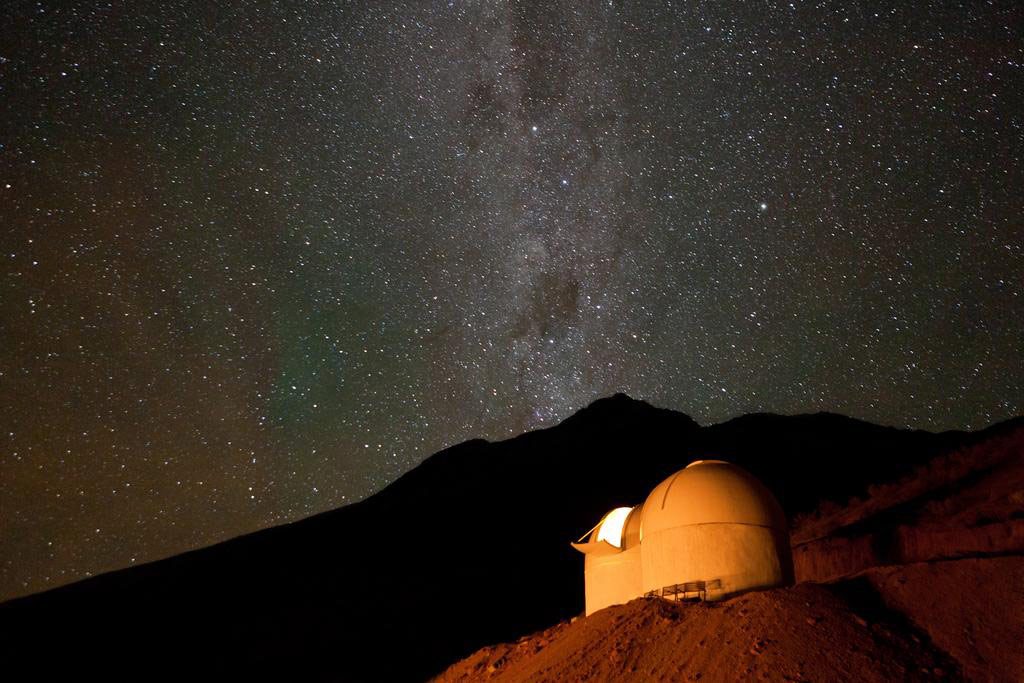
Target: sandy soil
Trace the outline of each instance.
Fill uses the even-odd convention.
[[[562,624],[514,643],[484,648],[442,673],[438,681],[492,680],[497,681],[603,681],[626,680],[663,681],[857,681],[940,680],[958,677],[957,664],[931,646],[926,635],[876,612],[867,616],[856,611],[829,587],[807,584],[791,588],[752,593],[721,603],[674,604],[658,599],[640,599]]]
[[[1024,681],[1024,557],[1004,557],[926,563],[870,570],[864,575],[889,608],[903,613],[918,628],[924,631],[935,645],[953,656],[958,662],[966,678],[978,681]]]

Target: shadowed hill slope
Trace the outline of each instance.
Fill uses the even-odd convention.
[[[904,564],[962,557],[1024,554],[1024,423],[1011,420],[982,441],[942,453],[897,480],[870,485],[864,495],[851,499],[843,506],[823,502],[813,513],[796,516],[791,525],[796,579],[822,581],[845,577],[875,566]]]
[[[983,438],[986,434],[934,434],[885,428],[834,415],[782,416],[754,415],[704,429],[685,416],[619,395],[596,402],[557,426],[498,443],[471,441],[438,453],[370,499],[328,513],[143,566],[127,569],[0,605],[0,634],[11,671],[31,665],[36,677],[175,678],[183,675],[351,680],[420,680],[486,643],[511,639],[582,611],[582,559],[567,546],[613,506],[638,504],[657,482],[694,459],[715,455],[742,464],[773,488],[790,515],[811,510],[821,498],[846,499],[874,483],[902,476],[935,454]]]

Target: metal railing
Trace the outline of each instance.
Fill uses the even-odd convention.
[[[700,601],[707,600],[709,591],[721,589],[721,579],[715,579],[710,581],[700,581],[686,582],[674,584],[645,593],[645,597],[659,597],[675,601]]]

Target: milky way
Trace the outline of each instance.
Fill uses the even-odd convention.
[[[709,423],[752,411],[834,411],[886,424],[933,429],[976,428],[1020,413],[1024,404],[1024,192],[1024,19],[1017,3],[834,3],[478,2],[441,3],[140,2],[103,4],[14,2],[0,28],[0,209],[5,267],[0,275],[2,428],[0,597],[30,592],[97,572],[155,558],[352,502],[382,487],[433,451],[472,437],[498,438],[554,423],[595,399],[619,390]]]

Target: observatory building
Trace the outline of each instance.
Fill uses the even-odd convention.
[[[587,615],[612,604],[620,604],[642,595],[684,599],[717,600],[739,592],[792,584],[793,576],[791,553],[785,517],[777,501],[759,481],[740,467],[719,460],[698,460],[656,486],[641,506],[616,508],[610,512],[573,547],[585,554],[584,566]]]

